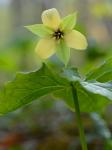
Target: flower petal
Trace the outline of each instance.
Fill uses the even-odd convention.
[[[87,41],[85,37],[85,36],[78,31],[74,30],[70,31],[72,32],[66,33],[66,35],[64,37],[66,42],[69,47],[81,50],[86,49],[88,44],[87,45]]]
[[[57,29],[58,28],[61,21],[59,13],[55,8],[53,8],[51,9],[45,10],[42,14],[42,18],[43,24],[53,29]]]
[[[38,55],[39,56],[43,59],[49,58],[49,57],[55,53],[55,41],[52,39],[41,39],[38,43],[35,50]]]

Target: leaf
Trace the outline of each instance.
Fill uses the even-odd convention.
[[[79,104],[81,112],[99,112],[103,110],[108,104],[112,103],[112,84],[108,83],[104,83],[103,85],[97,82],[97,83],[82,82],[76,81],[74,83],[75,89],[76,87],[79,103]],[[54,92],[54,95],[55,97],[63,99],[64,101],[67,105],[72,111],[76,111],[74,109],[74,104],[72,94],[71,88],[69,87],[70,88],[63,89],[59,91]]]
[[[64,75],[70,82],[70,84],[73,83],[75,88],[76,88],[79,102],[81,112],[97,112],[102,111],[108,104],[112,103],[112,82],[101,83],[96,81],[85,81],[82,79],[80,77],[76,69],[69,69],[68,68],[64,70]],[[70,86],[61,90],[54,92],[54,96],[59,99],[62,99],[72,111],[76,111],[74,109],[74,102],[73,100],[71,87]]]
[[[77,12],[74,13],[63,18],[61,23],[60,28],[63,30],[68,30],[69,28],[69,30],[73,29],[76,23],[76,20]]]
[[[55,73],[51,73],[53,72],[45,65],[43,65],[43,66],[40,70],[33,72],[25,74],[21,73],[17,74],[15,79],[11,82],[10,82],[1,90],[0,95],[0,114],[3,114],[8,112],[13,111],[20,107],[24,106],[26,104],[30,103],[30,102],[48,94],[50,94],[55,91],[60,90],[68,86],[68,81],[65,79],[64,79]]]
[[[61,72],[56,73],[56,72],[45,65],[44,65],[37,71],[25,74],[21,73],[17,74],[16,78],[11,82],[10,82],[1,90],[0,95],[0,114],[3,114],[17,109],[41,97],[52,93],[55,97],[65,102],[71,110],[75,111],[74,108],[74,104],[72,92],[71,87],[71,83],[73,84],[77,92],[80,108],[81,112],[89,112],[102,111],[108,104],[112,103],[112,82],[101,83],[96,81],[85,81],[81,79],[77,71],[77,69],[71,68],[69,68],[65,69]]]
[[[64,67],[63,72],[63,74],[62,72],[63,77],[67,78],[69,81],[78,81],[76,80],[80,81],[81,79],[81,78],[78,72],[78,69],[73,67],[69,67],[71,68],[67,68],[65,69]]]
[[[66,66],[68,62],[70,57],[70,49],[62,39],[60,42],[56,47],[56,53],[60,60],[61,60]]]
[[[41,37],[45,37],[50,36],[53,34],[52,28],[51,30],[50,28],[45,26],[42,24],[33,24],[35,25],[25,26],[28,30],[37,35]]]
[[[85,110],[86,112],[93,111],[91,112],[96,112],[96,111],[98,112],[103,110],[108,104],[112,103],[112,83],[101,83],[97,82],[93,81],[95,82],[80,82],[82,83],[78,84],[77,89],[79,97],[79,103],[83,103],[82,107],[81,109]],[[85,96],[85,100],[84,98]],[[83,100],[80,100],[81,99]]]
[[[102,65],[97,68],[96,68],[90,72],[86,75],[86,80],[95,80],[95,79],[100,82],[107,82],[111,80],[112,82],[112,58],[109,59],[102,64]]]
[[[95,94],[99,94],[104,96],[111,100],[112,100],[112,82],[103,83],[97,82],[93,81],[95,82],[81,82],[82,85],[86,90]]]

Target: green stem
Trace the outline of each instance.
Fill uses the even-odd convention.
[[[77,91],[73,84],[74,83],[71,83],[72,91],[73,98],[75,106],[76,117],[78,126],[79,127],[80,137],[81,142],[82,146],[82,150],[87,150],[87,145],[85,136],[83,126],[81,119],[80,110],[78,100]]]

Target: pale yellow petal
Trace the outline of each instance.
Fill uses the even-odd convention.
[[[58,29],[59,26],[61,21],[60,18],[59,12],[54,8],[46,10],[42,13],[42,18],[43,24],[53,29]]]
[[[35,50],[39,57],[43,59],[49,58],[51,56],[55,53],[55,41],[52,39],[41,39],[38,43]]]
[[[85,37],[85,36],[78,31],[74,30],[70,31],[72,32],[66,33],[64,37],[66,42],[69,47],[77,49],[82,50],[86,49],[88,44],[87,45],[87,41]]]

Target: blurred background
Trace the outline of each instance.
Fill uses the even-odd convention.
[[[76,29],[86,35],[89,45],[86,51],[71,51],[71,59],[69,63],[79,68],[79,70],[83,75],[90,71],[93,68],[97,66],[101,63],[107,58],[112,57],[112,0],[0,0],[0,87],[2,87],[4,83],[14,78],[16,72],[22,71],[23,72],[35,70],[41,66],[41,62],[35,54],[34,49],[36,44],[39,38],[25,29],[24,26],[34,24],[41,23],[41,14],[43,10],[55,7],[59,10],[61,16],[66,16],[66,15],[75,11],[78,11],[78,17],[76,27]],[[81,150],[81,147],[79,138],[79,134],[75,117],[75,114],[66,107],[62,101],[55,101],[52,96],[49,96],[36,101],[28,105],[23,108],[16,111],[0,117],[0,150],[69,150]],[[82,112],[82,118],[87,138],[89,150],[111,150],[112,148],[111,136],[112,128],[112,106],[109,106],[105,111],[100,114],[93,113],[87,114]]]

